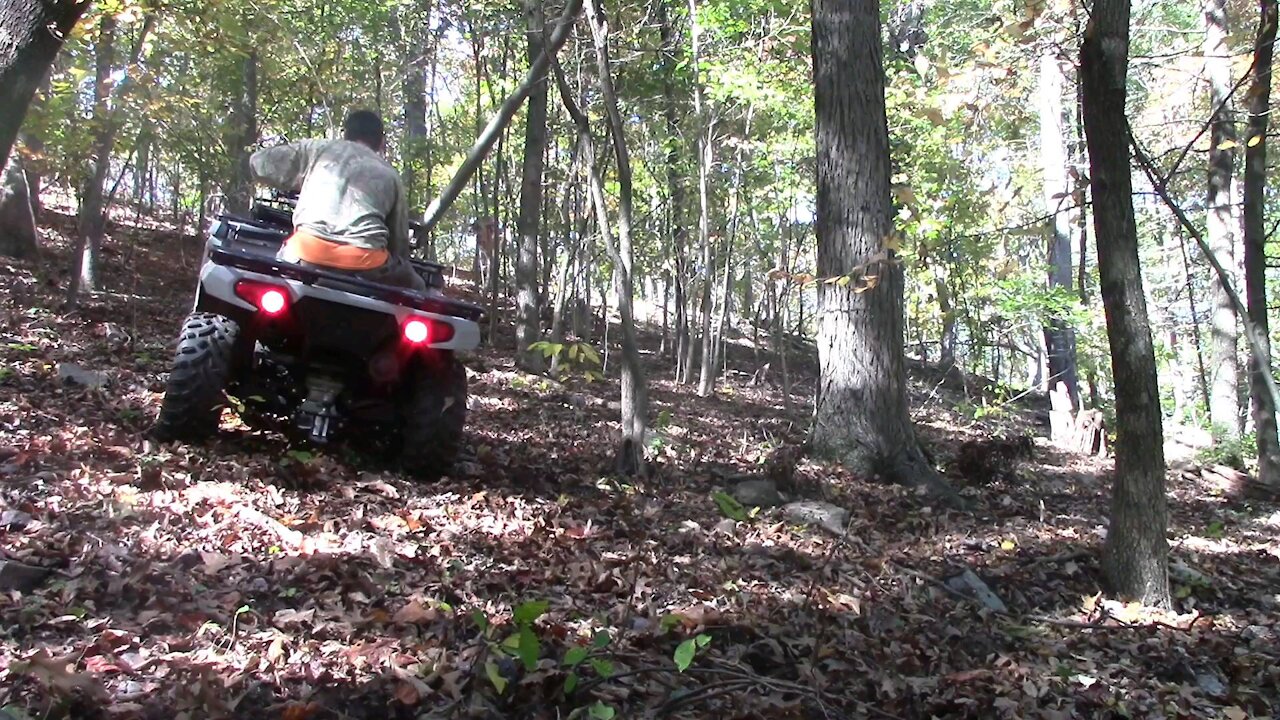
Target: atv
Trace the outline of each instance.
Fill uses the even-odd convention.
[[[414,268],[427,284],[426,293],[375,283],[349,274],[277,259],[275,255],[292,230],[293,197],[276,194],[256,201],[248,217],[220,213],[211,224],[192,310],[184,322],[153,436],[161,440],[201,440],[216,434],[223,408],[232,405],[249,426],[284,428],[305,442],[322,444],[343,433],[375,439],[395,453],[406,471],[426,480],[448,473],[461,445],[467,406],[467,373],[456,352],[476,349],[480,340],[481,306],[445,297],[443,267],[413,260]]]

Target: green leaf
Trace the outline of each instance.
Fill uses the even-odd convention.
[[[548,600],[535,600],[526,602],[515,608],[513,614],[514,619],[517,624],[526,625],[536,621],[541,615],[545,613],[549,606]]]
[[[594,648],[601,649],[607,646],[611,641],[611,636],[606,630],[598,630],[593,637],[592,642]]]
[[[487,632],[489,625],[488,618],[482,610],[477,609],[473,611],[471,616],[473,621],[478,626],[482,633]]]
[[[572,694],[578,684],[579,678],[577,674],[573,672],[570,672],[565,679],[563,692],[566,695]]]
[[[614,673],[614,666],[612,662],[606,659],[600,658],[592,658],[590,663],[594,671],[601,677],[607,679],[611,677]]]
[[[508,683],[507,679],[503,677],[496,663],[491,659],[486,661],[485,668],[486,673],[490,681],[500,696],[503,693]]]
[[[695,640],[691,638],[683,641],[678,645],[673,655],[673,659],[679,671],[684,672],[691,664],[696,653],[696,649]]]
[[[527,671],[531,672],[535,670],[539,659],[541,650],[539,641],[536,635],[530,627],[526,626],[521,629],[519,636],[519,640],[517,654],[523,662]]]
[[[717,491],[713,493],[713,497],[721,513],[727,517],[737,521],[746,521],[748,517],[745,507],[737,500],[730,495],[722,491]]]
[[[590,650],[585,646],[574,646],[567,651],[564,657],[563,664],[570,667],[577,666],[585,660]]]
[[[703,634],[699,634],[695,639],[696,644],[699,648],[706,647],[710,643],[711,639],[710,635]]]
[[[606,705],[602,701],[597,701],[589,710],[589,716],[596,720],[612,720],[616,715],[616,711],[612,706]]]

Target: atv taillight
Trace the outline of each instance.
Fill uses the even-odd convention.
[[[413,317],[406,321],[402,328],[402,334],[405,341],[414,345],[422,345],[446,342],[452,339],[454,335],[454,327],[449,323],[423,318]]]
[[[410,319],[404,326],[404,336],[407,341],[414,344],[421,344],[427,342],[430,336],[430,330],[429,325],[425,321],[417,319]]]
[[[235,292],[237,296],[253,304],[263,313],[270,316],[275,316],[281,314],[287,309],[289,302],[289,297],[286,289],[272,284],[248,280],[239,280],[235,286]]]

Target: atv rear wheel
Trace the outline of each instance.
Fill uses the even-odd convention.
[[[216,433],[225,397],[224,391],[230,374],[233,348],[239,333],[238,324],[227,318],[213,313],[193,313],[187,317],[181,332],[158,419],[152,430],[153,436],[163,441],[176,439],[195,440],[206,438]]]
[[[450,471],[461,446],[466,417],[467,395],[467,374],[465,366],[456,360],[451,353],[444,353],[440,362],[418,368],[410,382],[410,395],[402,408],[403,420],[401,462],[405,470],[420,480],[435,481]]]

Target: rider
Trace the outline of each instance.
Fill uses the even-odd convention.
[[[426,285],[409,262],[408,209],[400,176],[382,156],[385,130],[381,118],[370,110],[356,110],[346,116],[342,140],[304,140],[258,151],[249,158],[254,180],[281,190],[299,193],[293,215],[294,231],[281,247],[278,257],[291,262],[314,265],[348,272],[367,280],[425,291]]]

